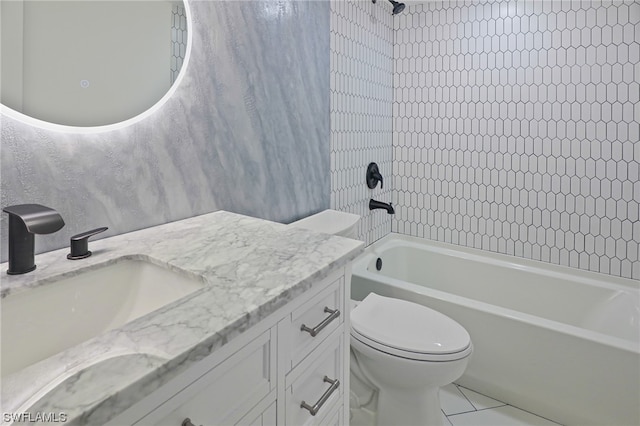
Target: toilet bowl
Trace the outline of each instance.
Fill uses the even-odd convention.
[[[463,327],[452,319],[434,310],[408,301],[381,296],[371,293],[360,302],[351,302],[351,323],[352,375],[356,376],[360,385],[370,384],[377,393],[376,424],[381,425],[443,425],[443,420],[439,398],[439,389],[457,379],[464,373],[473,349],[469,334]],[[326,210],[320,213],[290,224],[297,227],[354,238],[359,216],[332,210]]]

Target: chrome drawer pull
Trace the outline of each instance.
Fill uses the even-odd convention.
[[[185,418],[181,424],[181,426],[196,426],[191,422],[190,418]]]
[[[307,409],[313,417],[317,414],[319,410],[329,398],[332,394],[340,385],[339,379],[330,379],[326,376],[324,376],[323,381],[332,385],[324,393],[318,401],[317,403],[310,407],[304,400],[301,404],[301,408]]]
[[[337,309],[333,310],[327,307],[324,307],[324,313],[330,313],[330,315],[314,328],[310,328],[303,324],[301,327],[301,331],[309,332],[312,337],[314,337],[332,321],[340,316],[340,311]]]

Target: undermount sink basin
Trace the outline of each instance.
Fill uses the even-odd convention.
[[[1,376],[4,377],[110,330],[117,328],[133,320],[158,309],[203,287],[203,282],[186,274],[176,272],[143,260],[124,259],[118,262],[13,295],[9,295],[1,300]]]

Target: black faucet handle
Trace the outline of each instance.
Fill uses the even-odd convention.
[[[379,181],[381,185],[381,189],[383,189],[383,179],[382,175],[378,172],[373,174],[373,177]]]
[[[368,165],[366,173],[366,180],[367,186],[371,189],[376,188],[377,182],[381,182],[381,188],[383,188],[383,178],[379,171],[378,165],[372,162]]]
[[[88,250],[88,239],[93,236],[102,232],[106,231],[109,227],[101,227],[75,235],[70,238],[70,252],[66,257],[71,260],[76,260],[85,258],[91,256],[92,252]]]

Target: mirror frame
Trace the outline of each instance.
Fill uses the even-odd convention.
[[[182,0],[184,5],[187,21],[187,42],[185,58],[179,73],[175,81],[164,95],[154,104],[144,111],[126,120],[119,122],[105,125],[84,127],[78,126],[71,126],[48,122],[22,113],[15,110],[0,103],[0,115],[4,115],[30,126],[53,131],[69,133],[97,133],[110,131],[120,129],[141,121],[147,118],[161,108],[175,92],[182,81],[189,63],[192,49],[193,23],[189,0]]]

